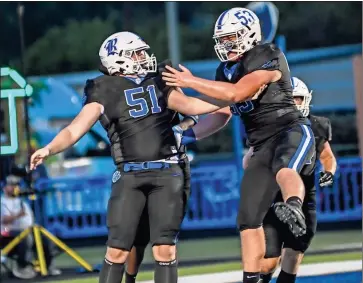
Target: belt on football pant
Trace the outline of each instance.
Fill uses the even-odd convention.
[[[139,163],[125,163],[120,166],[121,167],[120,169],[125,172],[136,171],[144,170],[157,169],[171,168],[172,164],[173,163],[161,162],[141,162]]]

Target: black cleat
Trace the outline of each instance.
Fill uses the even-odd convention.
[[[303,213],[300,208],[291,205],[283,202],[277,202],[279,203],[275,203],[274,208],[276,216],[278,217],[280,221],[287,224],[290,230],[295,237],[298,237],[303,235],[306,234],[306,228],[305,217]]]

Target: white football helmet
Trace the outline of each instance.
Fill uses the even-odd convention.
[[[295,77],[291,77],[291,81],[293,89],[293,97],[301,97],[302,101],[301,105],[297,105],[298,110],[300,110],[304,117],[308,117],[310,110],[310,104],[312,97],[312,91],[309,91],[309,90],[305,83],[301,80]]]
[[[156,72],[157,64],[155,55],[150,55],[145,51],[151,48],[137,35],[130,32],[120,32],[111,35],[103,42],[100,48],[99,53],[102,65],[107,68],[110,75],[120,72],[124,75],[136,75],[143,76],[151,72]],[[140,51],[142,52],[143,58],[140,58]]]
[[[215,25],[213,38],[216,40],[215,49],[217,55],[222,62],[225,62],[230,60],[234,60],[254,47],[261,39],[261,29],[259,20],[255,13],[245,8],[233,8],[222,13],[217,20]],[[231,41],[222,41],[221,37],[229,36],[234,35],[236,39]],[[228,58],[228,52],[235,52],[237,55],[232,58]]]

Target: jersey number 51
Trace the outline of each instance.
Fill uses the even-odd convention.
[[[150,85],[148,86],[147,86],[146,90],[149,94],[151,102],[151,107],[148,106],[146,99],[141,97],[139,98],[135,98],[134,95],[143,93],[145,92],[143,87],[139,87],[125,90],[124,93],[125,93],[126,103],[130,106],[137,106],[133,109],[129,110],[129,113],[131,117],[135,118],[139,118],[144,116],[148,114],[151,108],[152,114],[159,113],[162,111],[161,107],[159,106],[158,101],[155,90],[155,86],[154,85]],[[137,107],[138,109],[135,108]]]

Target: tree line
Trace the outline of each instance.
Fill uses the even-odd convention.
[[[96,69],[99,61],[98,52],[101,43],[106,37],[115,32],[125,30],[129,30],[140,34],[150,45],[154,54],[162,60],[168,57],[167,31],[165,9],[164,3],[159,2],[25,2],[24,25],[25,44],[26,48],[25,63],[27,75],[49,74],[92,70]],[[362,42],[362,2],[275,2],[280,12],[278,33],[286,36],[287,50],[314,48]],[[181,53],[182,61],[210,59],[215,59],[213,33],[214,23],[221,12],[235,6],[245,6],[249,2],[178,2],[179,13]],[[0,7],[0,35],[3,40],[0,46],[0,64],[20,68],[21,64],[18,17],[16,12],[17,2],[1,2]]]

